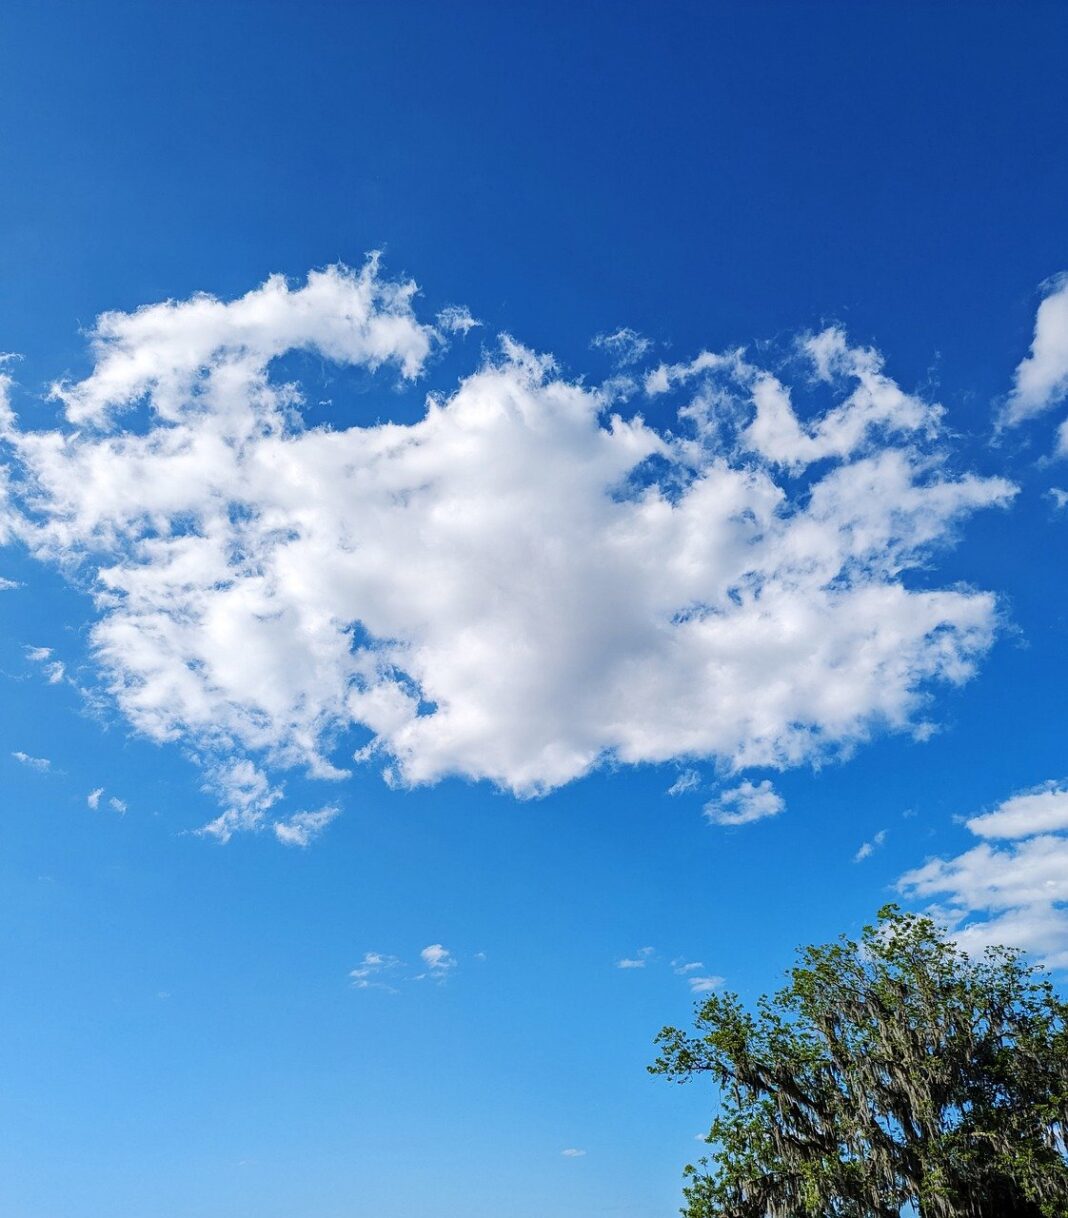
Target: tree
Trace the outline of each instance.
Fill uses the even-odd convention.
[[[698,1007],[693,1036],[668,1026],[656,1037],[660,1055],[649,1071],[682,1082],[707,1073],[719,1087],[720,1104],[708,1136],[714,1155],[686,1168],[686,1218],[897,1218],[904,1210],[928,1218],[1064,1218],[1068,1213],[1068,1163],[1064,1141],[1068,1123],[1068,1004],[1059,1000],[1047,976],[1025,963],[1020,953],[1004,948],[990,948],[979,958],[969,957],[929,920],[887,905],[856,943],[847,939],[803,949],[784,989],[747,1011],[736,995],[712,995]]]

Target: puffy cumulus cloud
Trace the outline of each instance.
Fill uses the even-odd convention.
[[[1030,352],[1016,368],[1013,387],[1003,411],[1003,422],[1009,425],[1017,424],[1056,406],[1068,396],[1068,273],[1048,280],[1046,295],[1038,307]],[[1068,424],[1062,424],[1059,437],[1061,451],[1068,451]]]
[[[1068,829],[1068,787],[1050,782],[1034,790],[1018,794],[1005,801],[992,811],[970,819],[965,823],[972,832],[983,838],[1020,838],[1051,831]]]
[[[226,303],[206,294],[144,307],[132,313],[111,312],[101,315],[91,335],[95,364],[92,374],[80,383],[57,382],[52,389],[73,424],[103,424],[108,416],[129,407],[148,394],[158,419],[177,423],[199,407],[217,412],[231,403],[244,416],[247,398],[264,389],[263,372],[271,360],[292,350],[307,350],[337,362],[375,367],[388,362],[398,363],[405,378],[416,377],[430,351],[435,331],[415,321],[411,305],[417,286],[412,282],[391,282],[378,276],[378,256],[372,256],[359,273],[340,266],[310,273],[304,286],[293,289],[281,274],[237,300]]]
[[[803,411],[780,370],[759,369],[737,350],[638,377],[674,415],[670,429],[610,410],[611,394],[572,378],[510,339],[446,395],[431,396],[417,422],[308,426],[299,386],[283,380],[277,358],[294,349],[413,378],[443,335],[415,318],[413,284],[384,281],[374,260],[358,273],[332,267],[293,287],[278,277],[231,303],[204,296],[102,317],[93,335],[94,367],[83,380],[56,386],[68,423],[49,431],[22,430],[8,408],[2,429],[13,458],[11,527],[37,556],[91,576],[98,614],[90,641],[111,696],[138,731],[194,750],[225,810],[205,831],[224,841],[237,829],[267,827],[281,793],[276,772],[297,765],[324,779],[345,776],[339,741],[357,735],[357,763],[377,759],[395,785],[429,784],[449,775],[485,780],[525,797],[576,779],[600,764],[711,760],[725,770],[792,766],[846,752],[877,728],[908,729],[934,681],[963,682],[994,636],[994,597],[965,587],[910,586],[907,579],[974,509],[1007,503],[1015,489],[1003,480],[951,474],[937,437],[942,409],[898,388],[873,350],[851,347],[837,328],[803,340],[789,364],[831,404]],[[740,806],[769,814],[778,797],[763,783]]]
[[[456,968],[457,961],[449,949],[439,943],[429,945],[420,951],[420,956],[426,968],[427,972],[417,979],[429,978],[440,983],[444,982],[452,970]]]
[[[785,801],[775,790],[770,780],[764,780],[757,784],[746,780],[736,787],[723,792],[714,800],[705,805],[704,814],[711,823],[727,826],[738,826],[778,815],[785,809]]]
[[[969,830],[985,840],[956,857],[932,859],[901,877],[898,888],[909,897],[934,900],[933,913],[950,926],[966,950],[978,950],[993,943],[1022,948],[1039,956],[1051,967],[1068,968],[1068,786],[1053,783],[1012,797],[992,811],[966,821]]]

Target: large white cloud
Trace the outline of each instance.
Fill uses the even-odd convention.
[[[983,841],[956,857],[932,859],[901,877],[900,889],[909,896],[939,902],[933,911],[953,928],[957,938],[967,950],[976,950],[991,944],[1003,944],[1033,952],[1053,967],[1068,967],[1068,786],[1049,782],[1041,788],[1011,797],[992,811],[968,820],[967,827]],[[1006,844],[994,846],[989,839],[1001,840]]]
[[[1048,282],[1046,294],[1037,311],[1032,344],[1029,353],[1016,368],[1013,387],[1005,406],[1004,421],[1009,424],[1016,424],[1055,407],[1068,397],[1068,275],[1059,275]],[[1068,422],[1062,424],[1059,433],[1059,448],[1062,453],[1068,452]]]
[[[972,509],[1008,502],[1014,490],[1005,480],[950,475],[937,441],[942,409],[900,390],[872,350],[853,348],[833,329],[798,346],[802,382],[816,382],[833,403],[814,418],[800,418],[787,384],[737,351],[646,374],[651,391],[685,393],[670,431],[608,413],[610,394],[571,379],[509,339],[448,395],[432,397],[418,422],[307,426],[299,387],[272,377],[272,361],[294,347],[414,378],[443,335],[415,318],[413,285],[384,282],[372,262],[359,274],[333,267],[294,289],[278,277],[231,304],[206,297],[105,316],[93,337],[94,368],[82,382],[56,386],[69,423],[52,431],[25,431],[5,415],[21,508],[13,527],[40,558],[90,570],[98,612],[91,643],[113,698],[140,732],[192,746],[204,756],[229,809],[212,831],[263,824],[280,792],[270,768],[299,765],[324,778],[345,773],[336,741],[352,727],[363,730],[359,761],[380,757],[392,782],[415,785],[458,774],[528,795],[566,783],[606,760],[631,763],[708,758],[727,768],[795,765],[848,749],[879,727],[907,729],[924,704],[928,682],[966,680],[996,629],[995,598],[972,588],[911,588],[905,579]]]

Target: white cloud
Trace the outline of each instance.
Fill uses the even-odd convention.
[[[133,726],[154,740],[179,742],[196,752],[225,811],[204,830],[224,841],[237,829],[262,829],[281,793],[274,771],[300,765],[322,779],[346,775],[331,759],[344,732],[363,734],[357,762],[378,758],[394,784],[429,784],[449,775],[488,780],[522,797],[548,791],[603,764],[711,760],[730,772],[753,766],[787,767],[845,754],[877,729],[911,731],[933,683],[965,681],[994,637],[995,598],[970,588],[907,588],[902,574],[923,565],[970,511],[1008,502],[1015,489],[1003,480],[950,475],[934,442],[942,409],[900,391],[871,350],[850,348],[838,329],[805,340],[797,357],[838,405],[802,421],[783,382],[731,352],[662,370],[663,389],[696,387],[671,432],[606,412],[606,398],[512,341],[412,424],[305,425],[299,388],[272,376],[272,361],[292,348],[415,377],[442,334],[413,315],[414,285],[384,282],[373,263],[358,275],[335,267],[292,289],[279,277],[228,305],[205,296],[102,317],[93,336],[94,368],[84,381],[57,386],[70,426],[54,431],[5,430],[16,455],[17,533],[37,556],[92,575],[98,615],[90,640],[109,692]],[[763,782],[744,806],[768,816],[779,797]],[[819,460],[802,484],[793,476]]]
[[[717,975],[700,975],[687,977],[687,979],[692,994],[702,994],[709,993],[718,988],[724,983],[724,978]]]
[[[1005,801],[992,811],[970,819],[965,823],[973,833],[983,838],[1020,838],[1051,831],[1068,829],[1068,787],[1050,782],[1037,789],[1016,795]]]
[[[738,826],[780,814],[785,809],[785,801],[775,790],[770,780],[764,780],[756,785],[746,779],[737,787],[723,792],[714,800],[705,805],[704,814],[711,823],[726,826]]]
[[[1055,509],[1059,511],[1068,507],[1068,491],[1058,487],[1051,487],[1047,493]]]
[[[995,942],[1021,948],[1042,957],[1051,967],[1068,968],[1068,787],[1050,783],[1038,789],[1013,796],[992,811],[966,821],[968,828],[979,837],[1007,840],[1004,846],[984,841],[952,859],[935,858],[901,876],[898,888],[909,897],[936,900],[931,912],[949,925],[964,948],[973,951]]]
[[[271,785],[266,775],[246,758],[214,765],[209,771],[209,779],[206,789],[217,795],[227,810],[197,832],[213,836],[222,843],[227,842],[235,831],[260,829],[263,825],[266,812],[284,796],[282,788]]]
[[[473,328],[479,327],[483,324],[473,317],[469,310],[462,306],[448,306],[437,314],[436,320],[439,328],[446,333],[459,333],[464,336]]]
[[[419,953],[428,971],[425,976],[442,983],[456,966],[457,961],[450,951],[439,944],[430,944]]]
[[[639,949],[635,956],[630,958],[623,958],[617,961],[616,967],[624,970],[645,968],[648,961],[654,952],[654,947],[647,946]]]
[[[0,591],[5,591],[14,590],[22,586],[19,582],[6,578],[0,576]]]
[[[669,796],[676,796],[693,791],[699,786],[700,777],[697,771],[693,769],[687,769],[682,771],[665,793]]]
[[[1047,293],[1038,307],[1030,353],[1016,368],[1013,387],[1004,410],[1003,421],[1012,426],[1058,405],[1068,394],[1068,275],[1059,275],[1046,283]],[[1065,433],[1062,428],[1061,441],[1063,448]]]
[[[92,790],[87,796],[87,805],[92,810],[98,810],[101,797],[104,792],[104,787],[99,787]]]
[[[702,970],[705,966],[702,962],[696,961],[688,962],[683,959],[672,961],[672,965],[675,973],[682,976]]]
[[[854,855],[854,862],[860,862],[871,856],[875,851],[884,845],[886,838],[886,830],[881,830],[876,832],[871,840],[863,842]]]
[[[360,965],[351,971],[349,975],[353,987],[359,989],[383,989],[393,993],[397,992],[384,978],[392,974],[404,964],[397,957],[372,951],[365,953]]]
[[[127,808],[126,802],[116,797],[110,797],[108,801],[109,806],[114,811],[121,815],[125,815]]]
[[[10,755],[22,764],[29,768],[42,772],[48,772],[51,768],[51,761],[46,758],[32,756],[22,751],[14,751]]]
[[[639,362],[648,352],[652,345],[650,340],[629,327],[623,327],[610,334],[599,334],[592,341],[591,346],[608,351],[618,366],[624,366]]]
[[[103,425],[114,412],[128,409],[147,394],[158,418],[177,424],[197,408],[217,413],[233,404],[246,419],[249,400],[264,392],[278,406],[263,377],[270,361],[292,350],[306,350],[338,362],[374,367],[393,361],[409,379],[419,373],[432,347],[436,332],[416,322],[410,304],[417,288],[412,282],[394,283],[377,276],[378,260],[373,256],[359,273],[337,266],[310,273],[304,286],[292,288],[280,274],[229,304],[203,293],[185,301],[148,305],[132,313],[110,312],[99,317],[91,336],[96,365],[90,377],[80,383],[56,382],[52,392],[63,404],[70,423]]]
[[[340,813],[340,808],[336,805],[328,805],[316,811],[303,811],[292,815],[286,819],[274,822],[273,829],[276,836],[284,844],[305,847],[322,833],[325,829]]]
[[[585,1149],[573,1148],[567,1148],[561,1151],[561,1156],[568,1158],[576,1158],[585,1157],[587,1153]]]
[[[47,680],[49,684],[58,684],[62,682],[65,676],[65,666],[62,662],[51,659],[53,652],[51,648],[38,646],[26,646],[24,650],[28,660],[43,665],[45,670]]]

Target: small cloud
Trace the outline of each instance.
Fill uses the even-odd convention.
[[[49,684],[58,684],[63,681],[65,674],[65,665],[60,661],[51,659],[53,652],[51,648],[35,646],[26,646],[24,650],[27,658],[31,662],[45,665],[46,678]]]
[[[275,822],[273,829],[278,840],[284,844],[301,847],[306,847],[325,830],[328,825],[340,814],[340,808],[336,805],[328,805],[316,811],[305,811],[296,813],[286,820]]]
[[[880,830],[875,834],[871,840],[863,843],[859,848],[854,856],[854,862],[859,862],[869,857],[874,853],[876,849],[881,848],[885,842],[887,834],[885,830]]]
[[[382,989],[396,994],[395,989],[384,980],[384,976],[392,973],[402,965],[402,961],[394,956],[371,951],[366,953],[358,967],[350,971],[350,978],[354,989]]]
[[[1037,309],[1030,353],[1016,367],[1013,387],[1003,410],[1002,423],[1014,425],[1056,406],[1068,395],[1068,273],[1053,277],[1043,285],[1046,294]]]
[[[4,577],[0,577],[0,591],[14,590],[22,586],[19,582]]]
[[[764,780],[758,784],[745,781],[735,788],[723,792],[714,800],[705,805],[704,814],[710,823],[725,826],[738,826],[780,814],[785,809],[785,801],[775,790],[770,780]]]
[[[480,321],[474,318],[468,309],[462,306],[447,306],[438,313],[436,318],[439,328],[448,333],[459,333],[464,336],[472,329],[483,325]]]
[[[624,958],[617,961],[616,967],[620,969],[640,969],[645,967],[647,962],[654,952],[654,947],[641,947],[634,958]]]
[[[614,359],[617,364],[623,366],[635,363],[642,359],[652,346],[651,341],[630,327],[623,327],[610,334],[599,334],[591,341],[591,347],[603,349]]]
[[[271,785],[266,775],[245,757],[210,769],[203,789],[215,795],[225,809],[222,814],[196,831],[198,835],[214,836],[220,844],[226,844],[237,831],[262,829],[266,811],[283,797],[283,787]]]
[[[700,775],[695,769],[687,769],[680,774],[666,792],[667,796],[677,796],[695,790],[700,784]]]
[[[1052,487],[1046,492],[1047,496],[1052,502],[1056,511],[1064,510],[1068,505],[1068,491],[1057,487]]]
[[[97,810],[99,807],[101,797],[104,791],[103,786],[92,790],[87,796],[87,804],[90,809]]]
[[[723,984],[725,979],[721,976],[711,975],[689,976],[688,981],[691,993],[696,994],[708,993],[718,988]]]
[[[672,962],[673,969],[676,975],[684,975],[701,970],[705,967],[702,962],[686,962],[682,960],[677,960]]]
[[[561,1151],[562,1157],[574,1159],[577,1158],[585,1157],[587,1153],[586,1150],[577,1148],[567,1148]]]
[[[39,772],[48,772],[51,768],[51,761],[46,758],[34,757],[22,751],[14,751],[10,755],[22,764]]]
[[[428,970],[427,976],[439,982],[444,982],[450,971],[456,967],[457,962],[450,951],[439,944],[430,944],[421,951],[420,955]]]
[[[126,802],[116,797],[111,797],[108,802],[110,807],[116,812],[121,815],[125,814],[127,810],[127,806]]]

